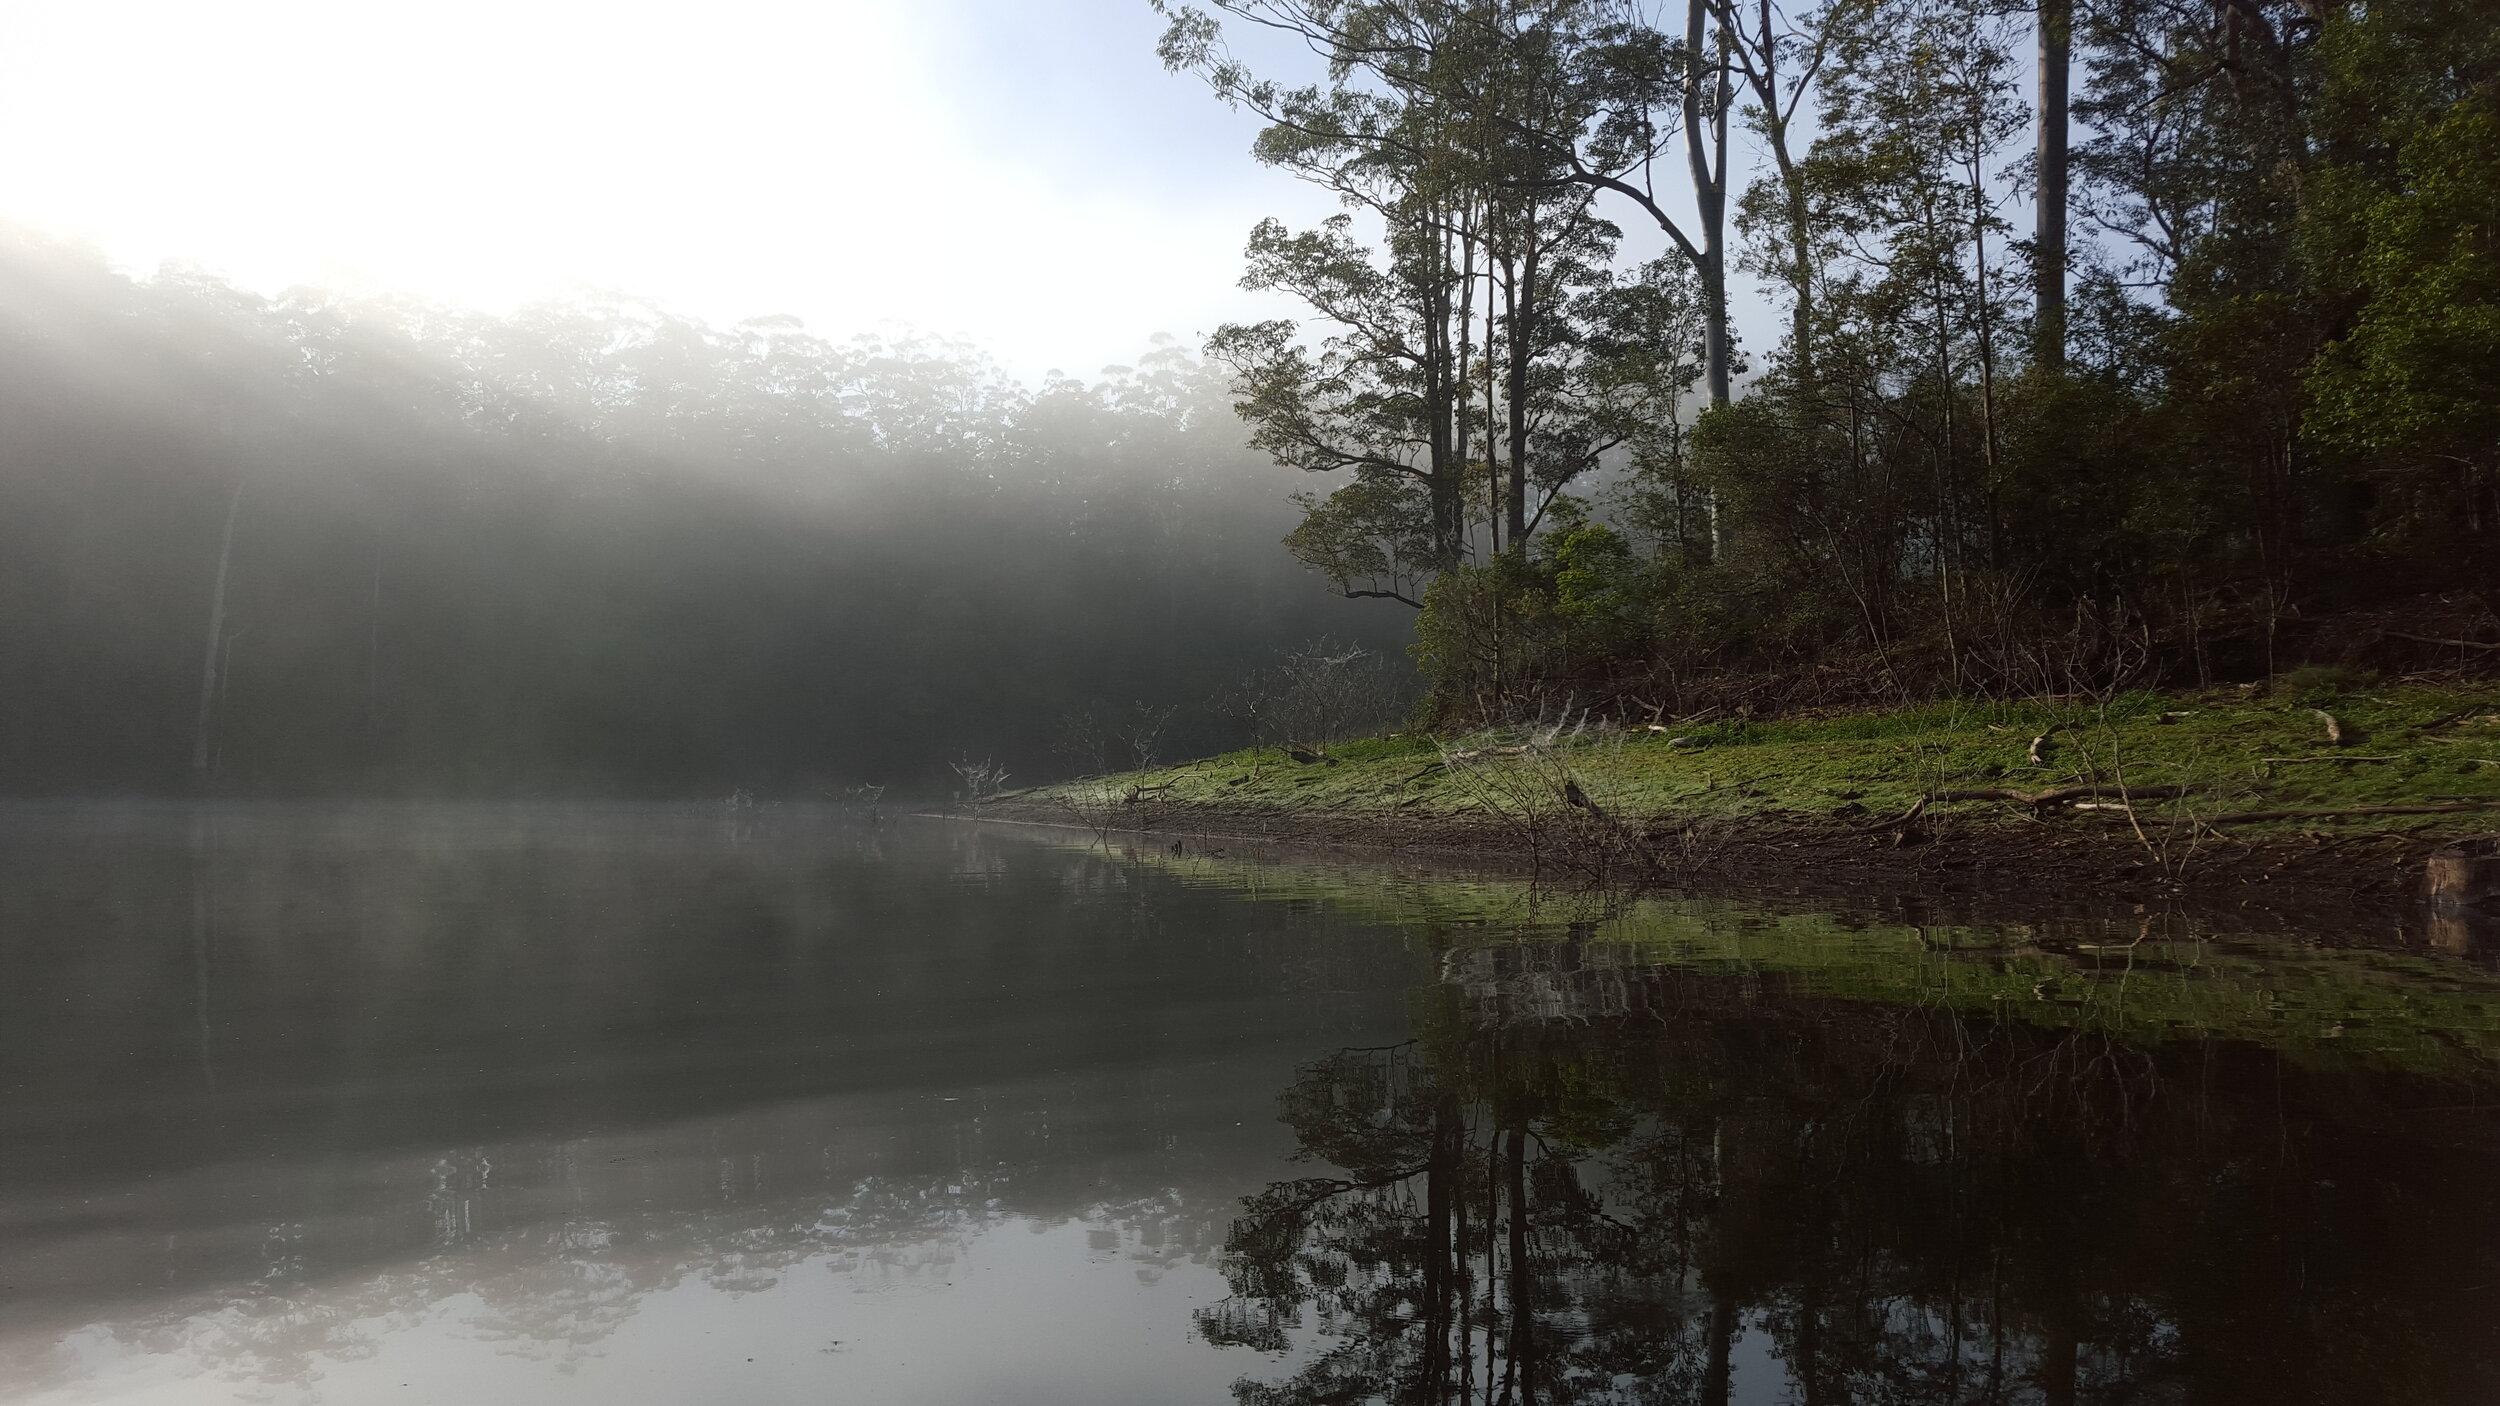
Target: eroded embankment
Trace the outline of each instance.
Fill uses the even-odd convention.
[[[1615,882],[1712,876],[1790,885],[1910,884],[1945,892],[2015,891],[2032,898],[2128,899],[2194,893],[2203,900],[2260,905],[2376,904],[2415,893],[2426,854],[2459,836],[2500,829],[2500,688],[2414,686],[2291,699],[2224,691],[2194,696],[2133,695],[2098,705],[1966,704],[1802,720],[1697,719],[1656,729],[1492,733],[1457,740],[1404,735],[1317,748],[1267,748],[1016,793],[983,804],[979,814],[1096,829],[1502,855],[1558,876]]]

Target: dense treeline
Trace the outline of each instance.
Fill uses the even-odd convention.
[[[1213,374],[1170,346],[1091,384],[1060,378],[1026,390],[963,349],[904,340],[827,342],[780,318],[720,330],[615,300],[542,307],[502,319],[306,296],[264,299],[179,270],[134,282],[79,252],[19,243],[0,252],[0,782],[8,792],[160,792],[198,786],[266,793],[727,793],[813,797],[868,783],[935,791],[966,753],[1027,777],[1095,765],[1094,752],[1228,746],[1247,725],[1220,706],[1241,680],[1317,634],[1361,632],[1274,544],[1292,520],[1277,475],[1246,453]]]
[[[1353,472],[1351,483],[1310,499],[1293,547],[1348,594],[1389,594],[1421,607],[1421,652],[1447,720],[1517,716],[1565,703],[1688,708],[1716,699],[2057,691],[2082,679],[2247,677],[2305,662],[2283,645],[2293,621],[2431,592],[2500,610],[2500,10],[2478,0],[1807,0],[1798,8],[1712,0],[1216,0],[1216,14],[1173,5],[1162,56],[1265,120],[1256,155],[1341,194],[1348,213],[1317,230],[1258,229],[1246,283],[1298,294],[1317,321],[1226,328],[1213,341],[1259,444],[1286,465]],[[1298,88],[1251,73],[1224,45],[1225,19],[1300,36],[1328,62],[1324,80]],[[1729,278],[1757,276],[1782,308],[1778,343],[1748,357],[1729,330]],[[1627,225],[1665,240],[1659,260],[1625,253]]]

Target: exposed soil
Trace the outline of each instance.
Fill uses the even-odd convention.
[[[2425,824],[2426,833],[2235,837],[2146,842],[2122,821],[1992,821],[1947,815],[1892,828],[1858,829],[1811,817],[1724,821],[1691,850],[1673,843],[1668,821],[1648,822],[1662,858],[1654,881],[1797,893],[1909,892],[1961,909],[2111,909],[2145,903],[2240,910],[2251,920],[2279,914],[2310,930],[2345,919],[2379,932],[2420,907],[2425,859],[2456,838],[2453,826]],[[1107,836],[1200,848],[1282,846],[1305,852],[1464,858],[1523,869],[1550,868],[1567,883],[1569,866],[1538,855],[1518,832],[1480,818],[1235,808],[1144,799],[1107,819]],[[1045,802],[1009,800],[977,808],[976,817],[1083,830],[1076,815]]]

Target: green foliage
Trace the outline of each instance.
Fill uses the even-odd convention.
[[[2355,306],[2345,331],[2323,347],[2306,371],[2314,433],[2380,493],[2375,528],[2393,547],[2473,553],[2472,571],[2486,582],[2500,572],[2486,523],[2500,491],[2500,38],[2483,7],[2426,1],[2334,16],[2320,38],[2325,73],[2320,101],[2335,148],[2304,211],[2304,232],[2318,277],[2344,289]]]
[[[2377,675],[2366,671],[2338,666],[2306,666],[2291,671],[2276,681],[2276,690],[2289,698],[2303,702],[2324,700],[2362,692],[2378,683]]]
[[[1424,602],[1417,643],[1442,719],[1502,720],[1574,702],[1624,710],[1738,695],[1737,676],[1775,674],[1818,697],[1826,674],[1891,700],[2123,688],[2138,673],[2208,680],[2213,621],[2227,619],[2229,673],[2270,673],[2284,623],[2420,591],[2500,590],[2500,12],[2484,0],[2254,0],[2221,8],[2113,0],[2078,13],[2070,222],[2097,232],[2074,241],[2062,308],[2032,309],[2041,274],[2015,220],[2036,115],[2022,80],[2038,38],[2032,13],[1968,0],[1856,0],[1783,16],[1701,4],[1684,35],[1593,0],[1494,6],[1396,0],[1322,6],[1219,0],[1219,9],[1299,36],[1330,59],[1329,81],[1301,91],[1257,83],[1225,56],[1213,21],[1177,11],[1166,54],[1269,120],[1259,153],[1381,217],[1375,248],[1342,219],[1305,235],[1264,224],[1251,242],[1251,283],[1296,293],[1336,330],[1307,346],[1279,324],[1225,332],[1258,442],[1284,463],[1360,468],[1367,481],[1307,503],[1295,549],[1345,589]],[[1744,398],[1690,414],[1696,380],[1724,372],[1715,235],[1724,191],[1696,156],[1667,258],[1617,267],[1614,229],[1576,191],[1656,216],[1658,158],[1738,105],[1768,163],[1738,210],[1739,264],[1776,282],[1786,336]],[[1595,526],[1557,497],[1601,456],[1620,471]],[[1727,61],[1726,88],[1706,100],[1705,55]]]

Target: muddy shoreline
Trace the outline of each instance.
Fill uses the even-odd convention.
[[[2427,856],[2456,838],[2455,832],[2239,837],[2147,844],[2128,827],[1930,815],[1912,827],[1857,829],[1814,818],[1720,823],[1694,841],[1682,841],[1674,821],[1661,817],[1626,819],[1649,835],[1661,862],[1645,882],[1663,886],[1830,896],[1907,895],[1957,911],[2059,910],[2107,915],[2155,906],[2232,913],[2255,926],[2317,929],[2347,922],[2379,941],[2396,928],[2402,940],[2427,938],[2433,925],[2423,886]],[[1138,843],[1246,854],[1265,848],[1320,857],[1433,859],[1547,873],[1566,885],[1574,876],[1563,856],[1537,853],[1536,842],[1498,824],[1463,817],[1247,808],[1146,801],[1089,820],[1064,805],[1009,800],[955,813],[957,818],[1043,826]]]

